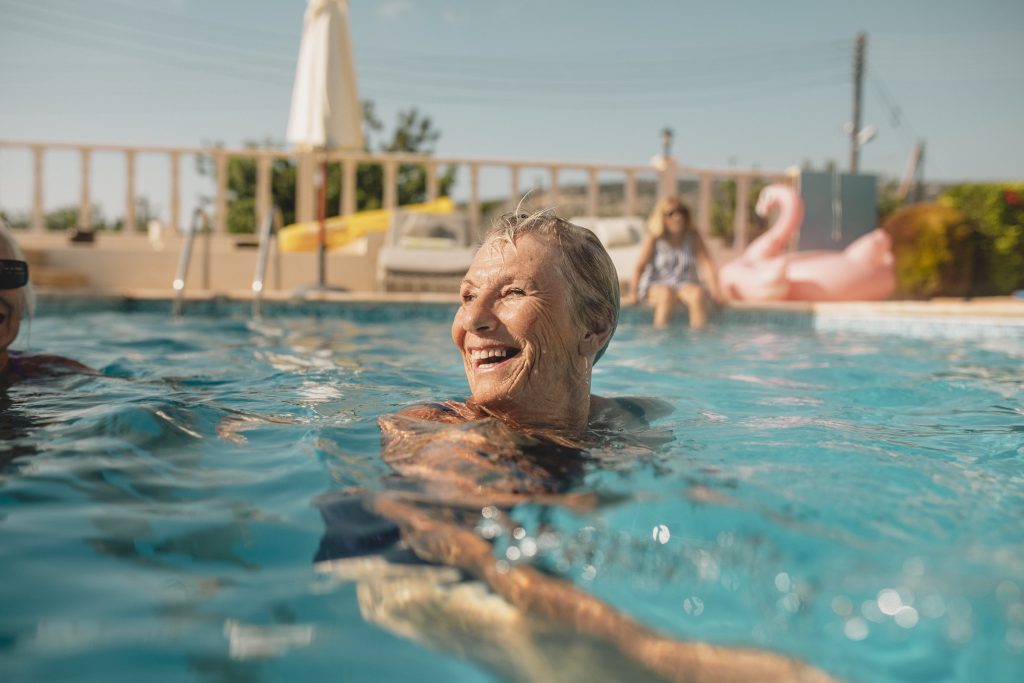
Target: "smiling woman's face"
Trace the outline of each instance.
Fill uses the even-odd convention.
[[[514,246],[499,238],[484,244],[474,258],[461,287],[462,305],[453,321],[452,338],[461,352],[474,401],[482,406],[511,415],[536,412],[588,376],[586,348],[580,346],[586,332],[572,314],[569,290],[561,273],[561,256],[545,236],[523,235]]]

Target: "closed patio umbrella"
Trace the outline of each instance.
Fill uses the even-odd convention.
[[[287,139],[301,151],[362,148],[362,116],[348,24],[348,0],[307,0],[307,4],[289,116]],[[319,247],[318,285],[326,288],[325,258],[326,240],[325,236],[327,161],[323,158],[318,191]]]

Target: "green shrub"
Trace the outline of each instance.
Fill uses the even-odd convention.
[[[971,294],[976,252],[976,230],[969,220],[958,210],[942,204],[928,203],[912,205],[896,211],[881,225],[892,237],[897,283],[896,297],[923,298],[934,296],[966,296]]]
[[[977,257],[975,295],[1005,295],[1024,287],[1024,183],[1003,183],[999,184],[964,184],[949,188],[940,197],[940,203],[958,210],[975,225],[979,233],[979,247]]]

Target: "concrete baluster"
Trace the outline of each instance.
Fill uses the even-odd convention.
[[[44,199],[44,182],[43,178],[45,149],[41,146],[32,146],[33,160],[33,198],[31,228],[34,232],[45,232],[46,228],[45,220]]]
[[[712,216],[712,208],[711,204],[712,198],[712,177],[706,173],[699,173],[699,188],[697,214],[697,227],[702,236],[706,238],[710,236],[711,232]]]
[[[587,210],[588,215],[593,216],[597,216],[599,212],[599,195],[598,172],[597,167],[590,167],[588,170],[588,187]]]
[[[469,212],[470,226],[471,234],[475,236],[479,239],[481,235],[482,218],[479,194],[479,164],[475,162],[469,164],[470,170],[470,189]]]
[[[136,202],[135,191],[136,169],[136,150],[126,150],[125,154],[126,170],[126,201],[124,218],[122,232],[124,234],[130,234],[136,231]]]
[[[426,178],[426,200],[429,202],[436,200],[439,195],[438,173],[437,163],[432,161],[425,164]]]
[[[170,228],[176,233],[181,233],[181,219],[180,221],[181,209],[180,176],[180,165],[181,153],[177,151],[172,151],[169,156],[170,160]]]
[[[272,158],[267,152],[261,152],[257,158],[256,196],[255,211],[255,226],[259,229],[271,209],[272,203]]]
[[[343,162],[343,188],[340,207],[342,215],[348,215],[356,212],[357,208],[357,161],[353,158],[345,158]]]
[[[78,228],[84,230],[90,230],[91,224],[90,175],[91,150],[87,147],[80,148],[81,160],[81,191],[78,215]]]
[[[748,219],[749,203],[748,198],[750,187],[750,178],[747,176],[741,176],[737,178],[736,187],[736,199],[734,223],[734,249],[741,250],[746,247],[748,240]]]
[[[226,153],[222,150],[214,151],[216,183],[215,215],[214,224],[214,232],[219,235],[227,234],[227,213],[228,209],[227,194],[227,168],[228,158]]]
[[[522,199],[520,187],[520,178],[521,166],[517,164],[512,164],[509,166],[510,174],[510,201],[513,208],[518,207],[520,202]]]
[[[387,159],[384,164],[383,208],[391,210],[395,209],[398,205],[397,180],[397,169],[398,163],[393,159]]]
[[[634,216],[637,212],[637,197],[636,174],[635,170],[627,170],[626,174],[624,195],[625,193],[625,201],[624,214],[628,216]]]
[[[560,167],[556,165],[552,165],[550,168],[551,181],[550,200],[550,205],[556,209],[557,212],[560,203],[559,188],[559,177]]]

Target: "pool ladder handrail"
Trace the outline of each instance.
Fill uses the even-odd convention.
[[[259,239],[259,249],[256,270],[252,284],[253,300],[253,316],[258,317],[262,315],[262,298],[264,289],[269,253],[272,241],[276,245],[275,237],[283,225],[283,216],[279,208],[274,207],[267,212],[260,226]],[[280,279],[280,269],[279,265],[275,270],[276,276]]]
[[[204,254],[203,283],[203,289],[209,289],[209,243],[210,225],[209,216],[203,208],[197,208],[193,214],[190,228],[186,231],[180,254],[176,274],[171,286],[175,291],[175,299],[173,307],[173,314],[178,317],[182,311],[185,285],[190,267],[191,258],[194,240],[196,233],[202,231],[207,237],[206,249]]]

